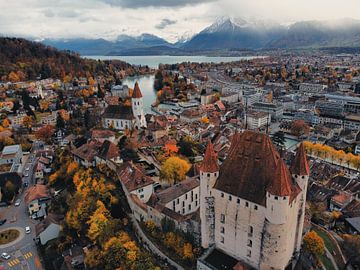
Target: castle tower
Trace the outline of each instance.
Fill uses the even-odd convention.
[[[201,244],[203,248],[207,248],[214,243],[214,226],[215,222],[214,203],[214,199],[213,195],[211,191],[214,185],[219,174],[219,168],[217,155],[213,148],[213,144],[209,141],[205,152],[204,159],[200,167],[200,208],[201,230]]]
[[[135,126],[138,128],[146,128],[147,125],[144,113],[143,99],[142,94],[139,87],[138,82],[136,82],[134,88],[134,90],[132,96],[132,108],[133,114],[135,118],[136,122]]]
[[[296,241],[296,234],[298,222],[297,219],[297,203],[295,203],[295,199],[301,191],[299,187],[295,184],[294,184],[290,173],[283,160],[279,159],[276,170],[274,179],[271,184],[267,189],[266,202],[266,210],[264,227],[263,248],[263,257],[260,266],[261,269],[284,269],[292,259],[294,248],[294,244]]]
[[[300,197],[298,217],[298,224],[297,228],[298,228],[296,239],[295,248],[296,246],[296,252],[299,252],[301,247],[303,232],[303,228],[305,213],[306,198],[308,183],[310,172],[309,166],[306,155],[303,143],[301,143],[297,150],[295,157],[292,162],[290,169],[293,178],[301,189],[302,193]]]

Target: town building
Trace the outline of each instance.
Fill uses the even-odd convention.
[[[138,83],[136,81],[131,100],[131,107],[124,104],[114,105],[109,105],[102,116],[102,122],[104,128],[112,128],[117,130],[121,130],[137,128],[146,128],[147,127],[144,111],[144,107],[142,94],[139,87]]]
[[[259,112],[249,111],[251,112],[247,112],[245,117],[246,125],[247,129],[253,130],[257,130],[270,124],[271,122],[271,114],[270,114],[263,112]]]

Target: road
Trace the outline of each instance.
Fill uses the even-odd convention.
[[[16,197],[21,200],[20,206],[14,206],[14,204],[5,208],[0,208],[0,214],[2,219],[7,219],[6,223],[0,227],[0,231],[9,228],[17,228],[21,231],[19,240],[9,245],[0,246],[1,253],[5,252],[11,255],[11,259],[0,261],[0,265],[5,269],[18,270],[37,270],[42,269],[40,259],[37,253],[37,249],[34,241],[35,235],[35,225],[39,222],[34,220],[29,217],[26,205],[24,201],[25,190],[29,188],[24,186],[23,191]],[[36,163],[36,152],[44,146],[40,143],[34,142],[32,149],[25,163],[23,174],[23,183],[28,183],[28,186],[34,185],[34,167]],[[25,227],[29,226],[32,231],[28,234],[25,233]]]

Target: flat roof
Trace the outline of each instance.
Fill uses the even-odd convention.
[[[3,149],[2,153],[3,155],[7,155],[15,153],[19,151],[20,147],[20,145],[12,145],[8,146],[5,146]]]

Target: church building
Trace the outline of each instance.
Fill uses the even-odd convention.
[[[103,128],[112,128],[118,130],[132,129],[136,128],[138,129],[142,128],[146,128],[147,125],[145,117],[144,110],[143,97],[139,86],[136,81],[134,88],[131,98],[131,107],[124,104],[114,105],[109,105],[102,116]]]

